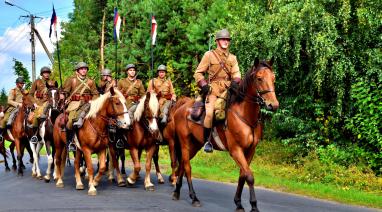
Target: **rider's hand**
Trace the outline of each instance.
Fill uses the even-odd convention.
[[[18,103],[18,107],[22,107],[22,103]]]
[[[65,95],[64,94],[60,94],[60,98],[61,100],[65,99]]]

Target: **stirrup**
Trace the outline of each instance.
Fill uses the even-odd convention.
[[[209,141],[207,141],[204,146],[204,151],[207,153],[212,153],[213,151],[213,147],[211,142]]]
[[[30,142],[30,143],[34,144],[37,144],[38,140],[37,136],[35,135],[31,137]]]
[[[75,142],[70,142],[68,146],[68,151],[71,152],[75,152],[77,150],[77,146],[73,143]]]
[[[124,147],[124,141],[123,143],[122,139],[118,139],[116,143],[116,148],[121,149],[125,148]]]

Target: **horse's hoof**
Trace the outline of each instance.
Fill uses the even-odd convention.
[[[122,181],[123,182],[119,182],[118,185],[118,187],[125,187],[126,185],[126,183]]]
[[[129,176],[127,179],[127,183],[130,185],[134,185],[135,183],[134,179],[133,181]]]
[[[50,181],[50,178],[44,177],[44,181],[47,183],[51,182]]]
[[[145,187],[145,190],[148,191],[155,191],[155,187],[152,185]]]
[[[8,172],[10,172],[10,168],[8,167],[6,167],[5,171]]]
[[[173,192],[172,196],[172,200],[179,200],[180,194],[176,192]]]
[[[76,186],[76,190],[84,190],[84,185],[82,184],[77,184]]]
[[[13,165],[12,168],[13,171],[16,171],[17,170],[17,166],[15,165]]]
[[[193,201],[192,204],[193,207],[201,207],[201,205],[200,201],[196,200],[197,201]]]
[[[253,208],[252,207],[251,212],[259,212],[258,208]]]
[[[22,177],[23,176],[23,172],[20,172],[20,170],[17,174],[17,176],[21,176]]]
[[[64,183],[59,182],[61,183],[57,182],[56,185],[57,188],[64,188]]]
[[[162,177],[162,179],[158,179],[158,183],[160,184],[164,184],[165,183],[163,179]]]
[[[235,212],[245,212],[244,208],[242,207],[238,207],[240,208],[236,208]]]
[[[88,193],[89,196],[96,196],[97,194],[97,190],[93,189],[91,190],[89,190]]]
[[[23,169],[26,169],[25,165],[23,163],[20,167]]]
[[[40,174],[40,176],[35,177],[39,180],[43,180],[43,178]]]
[[[37,175],[36,173],[32,173],[31,175],[34,179]]]

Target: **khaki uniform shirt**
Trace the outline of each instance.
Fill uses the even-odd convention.
[[[158,77],[153,79],[152,78],[149,82],[148,89],[149,92],[154,91],[159,95],[159,98],[165,98],[168,100],[173,99],[171,100],[176,100],[176,96],[172,83],[170,79],[161,79]]]
[[[30,90],[29,95],[33,97],[37,100],[37,104],[40,105],[41,105],[48,100],[47,92],[48,90],[46,84],[49,83],[49,85],[54,85],[56,81],[52,80],[37,79],[32,85]]]
[[[226,90],[230,85],[231,80],[235,78],[241,78],[241,76],[236,56],[228,52],[225,52],[218,48],[211,51],[207,51],[204,55],[197,68],[194,74],[194,77],[197,83],[200,81],[205,79],[204,74],[208,72],[209,79],[206,81],[210,83],[212,89],[211,94],[217,96]],[[219,61],[223,61],[227,69],[225,70],[220,70],[221,68]]]
[[[71,101],[67,109],[69,111],[76,110],[85,103],[86,103],[87,98],[89,98],[93,100],[97,98],[99,94],[97,90],[95,82],[93,80],[86,77],[82,81],[76,74],[66,80],[64,84],[63,91],[67,98],[71,97]],[[80,100],[74,100],[75,98]]]
[[[125,78],[118,81],[118,88],[122,93],[125,97],[127,102],[127,104],[129,107],[131,103],[134,102],[138,101],[139,98],[145,95],[145,89],[141,80],[137,79],[131,80],[129,78]]]
[[[23,101],[23,93],[24,91],[19,89],[19,88],[16,87],[16,88],[11,89],[8,96],[8,105],[12,107],[18,107],[19,103],[22,103]]]

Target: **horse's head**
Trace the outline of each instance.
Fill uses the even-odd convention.
[[[49,81],[45,83],[48,90],[47,93],[48,97],[48,101],[52,108],[58,110],[59,104],[59,91],[57,82],[53,81]]]
[[[134,119],[137,121],[141,121],[143,124],[151,134],[155,137],[157,137],[159,132],[158,122],[157,122],[159,111],[159,103],[155,93],[147,92],[145,96],[141,99],[134,114]]]
[[[23,93],[22,104],[21,110],[22,110],[25,115],[26,120],[28,124],[32,124],[34,115],[34,111],[36,108],[35,99],[31,96],[27,94],[29,93]]]
[[[247,77],[249,77],[249,80],[253,82],[248,88],[249,95],[258,97],[262,106],[263,106],[268,110],[276,111],[278,109],[279,105],[275,92],[275,75],[272,69],[273,58],[269,61],[263,60],[261,61],[257,59],[255,61],[248,76],[246,76],[246,80],[248,80]]]
[[[111,87],[110,91],[110,95],[106,111],[107,111],[107,115],[116,119],[117,121],[117,126],[120,128],[124,129],[128,129],[131,125],[132,122],[128,113],[128,112],[125,99],[121,92],[113,87]]]

